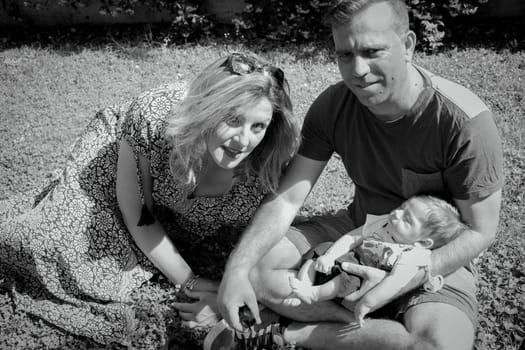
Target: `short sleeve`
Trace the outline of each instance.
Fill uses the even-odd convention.
[[[177,106],[183,98],[184,92],[184,83],[167,85],[147,91],[136,98],[129,104],[121,130],[120,139],[126,141],[131,147],[135,160],[137,171],[137,177],[141,199],[144,200],[144,192],[142,175],[140,169],[140,155],[150,161],[150,173],[158,167],[159,159],[162,159],[158,155],[165,150],[165,138],[164,136],[168,119],[175,116]],[[143,204],[143,211],[140,222],[147,217],[145,210],[147,209]]]
[[[309,109],[305,117],[301,132],[301,142],[299,150],[299,154],[312,159],[323,161],[329,159],[334,151],[334,147],[331,138],[330,126],[335,126],[335,122],[328,120],[335,115],[328,108],[331,104],[333,92],[333,88],[329,88],[322,93],[314,102]]]
[[[132,149],[135,156],[141,155],[149,159],[150,157],[152,148],[164,142],[164,133],[170,116],[176,112],[176,108],[182,99],[184,92],[184,84],[180,83],[175,85],[168,85],[147,91],[133,100],[126,114],[122,129],[122,138],[127,141]]]
[[[483,198],[502,188],[504,179],[502,147],[495,123],[490,112],[485,111],[467,121],[462,127],[459,132],[449,145],[448,160],[448,166],[444,172],[444,178],[454,198],[461,199]]]

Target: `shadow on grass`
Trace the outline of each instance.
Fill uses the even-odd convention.
[[[293,57],[295,61],[306,60],[323,63],[330,59],[327,53],[330,49],[325,42],[308,42],[291,44],[286,42],[264,39],[250,39],[232,34],[234,27],[222,25],[215,36],[197,37],[189,43],[174,42],[172,29],[170,23],[162,24],[122,25],[87,25],[67,26],[37,27],[25,25],[6,27],[0,27],[0,51],[27,46],[52,50],[59,55],[68,56],[76,54],[84,50],[112,50],[120,57],[140,61],[147,61],[153,58],[150,49],[175,46],[196,46],[217,45],[238,47],[258,53],[273,51],[286,52]]]

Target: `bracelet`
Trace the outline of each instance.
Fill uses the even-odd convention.
[[[188,278],[184,284],[184,289],[190,291],[192,291],[197,281],[200,276],[198,275],[192,275],[192,276]]]

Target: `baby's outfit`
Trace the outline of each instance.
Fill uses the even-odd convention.
[[[363,243],[355,249],[357,257],[362,264],[378,268],[387,271],[391,271],[396,264],[400,264],[417,266],[425,268],[427,275],[427,281],[424,285],[425,290],[434,292],[442,288],[443,282],[443,276],[430,276],[431,256],[431,250],[410,244],[395,243],[389,230],[388,219],[389,215],[376,216],[372,215],[368,215],[363,230]]]

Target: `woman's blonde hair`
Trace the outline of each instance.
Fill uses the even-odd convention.
[[[257,175],[266,191],[276,191],[279,178],[285,166],[298,146],[298,128],[294,120],[288,84],[281,70],[268,64],[260,58],[252,54],[233,53],[227,57],[220,58],[202,70],[190,84],[180,107],[170,119],[167,126],[166,137],[172,147],[170,158],[170,165],[175,178],[191,188],[195,186],[201,173],[205,167],[205,162],[208,156],[206,142],[208,137],[222,121],[225,121],[242,106],[254,105],[264,97],[270,101],[273,109],[272,119],[261,142],[238,167],[236,173],[253,174]]]

